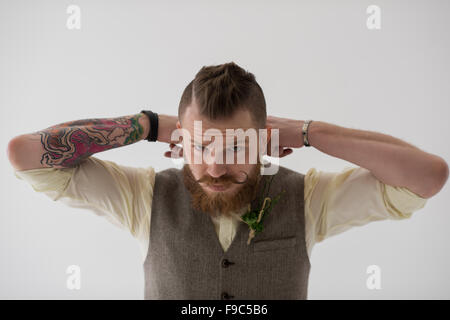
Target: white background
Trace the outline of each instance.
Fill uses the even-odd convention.
[[[6,144],[15,135],[32,132],[68,120],[119,116],[137,113],[145,107],[159,113],[177,115],[180,94],[202,66],[233,61],[255,75],[265,94],[269,114],[296,119],[315,119],[351,128],[382,132],[402,139],[449,161],[450,52],[449,21],[450,2],[445,1],[100,1],[1,1],[0,6],[0,147],[3,153],[0,158],[0,299],[30,299],[142,299],[144,283],[141,257],[137,239],[90,212],[67,207],[33,191],[29,185],[15,177],[6,156]],[[408,221],[380,221],[352,229],[316,245],[312,254],[308,299],[387,299],[450,298],[450,216],[448,210],[449,184]],[[131,166],[152,166],[158,171],[175,165],[162,154],[169,149],[166,144],[142,142],[96,155],[100,158]],[[339,171],[351,163],[327,155],[313,148],[303,148],[280,160],[281,165],[305,173],[311,167],[326,171]],[[81,266],[81,291],[66,289],[66,267],[73,264]],[[373,263],[381,267],[381,290],[368,290],[366,268]],[[81,7],[81,30],[68,30],[66,9],[71,3]],[[366,8],[373,3],[381,8],[381,30],[368,30]]]

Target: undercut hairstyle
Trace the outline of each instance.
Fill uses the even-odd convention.
[[[246,71],[233,62],[229,62],[221,65],[207,66],[202,67],[193,80],[188,84],[183,93],[180,102],[178,112],[178,117],[180,122],[188,106],[190,106],[194,98],[199,108],[199,113],[211,120],[220,120],[229,118],[238,110],[243,109],[247,109],[250,113],[256,129],[265,128],[267,116],[266,109],[266,104],[263,92],[252,73]]]

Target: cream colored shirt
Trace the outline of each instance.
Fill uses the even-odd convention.
[[[119,227],[129,231],[140,242],[143,260],[145,260],[149,243],[152,198],[155,179],[154,167],[140,168],[125,166],[91,156],[77,167],[60,169],[49,168],[15,171],[16,177],[28,181],[34,190],[45,194],[55,201],[60,201],[71,207],[86,208],[103,217]],[[305,213],[305,237],[309,258],[314,244],[329,237],[343,232],[354,226],[361,226],[372,221],[391,219],[399,220],[411,217],[413,212],[424,207],[426,200],[404,187],[395,187],[382,183],[366,169],[359,167],[347,167],[340,172],[318,171],[313,167],[305,174],[304,189]],[[245,223],[240,221],[238,215],[243,214],[246,208],[240,212],[236,212],[233,218],[221,217],[213,220],[218,237],[225,252],[234,238],[238,223]]]

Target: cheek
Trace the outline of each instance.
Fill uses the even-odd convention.
[[[206,163],[204,157],[205,153],[201,151],[194,149],[193,145],[190,144],[188,145],[183,144],[183,157],[186,162],[192,165],[199,167]]]
[[[239,168],[233,169],[233,171],[234,172],[230,173],[233,177],[233,178],[237,180],[242,181],[246,179],[244,172],[248,175],[250,176],[250,172],[246,166],[240,166]],[[237,184],[235,186],[236,189],[239,189],[243,185]]]
[[[250,175],[252,167],[252,165],[246,164],[242,164],[244,165],[239,165],[234,169],[233,169],[235,176],[243,176],[243,172],[248,173],[246,174]]]
[[[205,175],[205,171],[202,165],[192,165],[191,163],[190,168],[190,169],[195,179],[197,180],[204,176]]]

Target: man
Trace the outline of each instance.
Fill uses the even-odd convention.
[[[310,264],[309,258],[314,244],[353,226],[384,219],[405,219],[424,206],[427,199],[439,192],[448,178],[448,166],[443,159],[393,137],[379,133],[344,128],[324,122],[296,120],[267,116],[264,95],[254,76],[232,62],[221,65],[203,67],[185,89],[181,98],[177,117],[147,111],[118,118],[82,120],[64,123],[33,133],[21,135],[12,139],[8,147],[8,155],[18,177],[27,180],[35,190],[73,206],[88,208],[130,232],[141,242],[144,262],[146,299],[306,299]],[[167,142],[172,150],[165,153],[166,157],[183,157],[187,162],[181,170],[172,168],[157,172],[152,168],[132,168],[96,158],[92,154],[144,140]],[[312,146],[325,153],[357,164],[338,173],[318,172],[312,167],[305,175],[281,166],[272,173],[260,160],[251,162],[252,154],[262,155],[268,146],[267,154],[281,158],[304,146]],[[256,149],[254,140],[227,134],[227,129],[257,130]],[[182,140],[182,147],[175,145]]]

